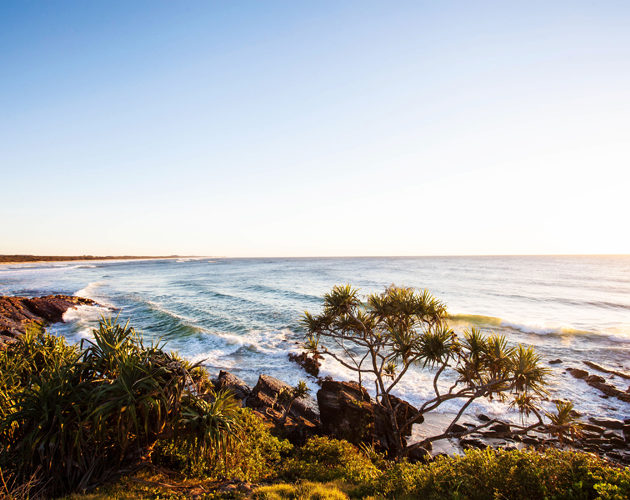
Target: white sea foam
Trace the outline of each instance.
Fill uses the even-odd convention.
[[[81,305],[69,309],[63,314],[62,319],[64,323],[71,323],[72,325],[75,336],[79,338],[87,338],[91,337],[91,331],[96,325],[96,324],[101,318],[109,313],[109,309],[107,308],[95,305]]]

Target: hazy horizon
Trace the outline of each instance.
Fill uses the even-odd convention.
[[[630,232],[624,229],[629,210],[630,158],[627,135],[630,112],[630,4],[623,2],[429,2],[323,1],[318,3],[158,1],[121,2],[35,1],[0,4],[0,254],[71,255],[202,255],[237,257],[555,255],[625,255],[630,253]]]

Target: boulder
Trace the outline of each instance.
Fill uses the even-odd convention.
[[[510,425],[506,423],[500,422],[498,422],[490,427],[489,430],[493,431],[497,433],[509,433],[510,431]]]
[[[372,401],[367,391],[354,382],[341,382],[329,380],[324,380],[317,396],[320,412],[323,432],[333,437],[346,440],[354,444],[367,443],[375,444],[386,450],[390,450],[396,447],[396,438],[392,430],[392,424],[390,416],[384,407]],[[394,411],[397,424],[402,427],[411,418],[418,416],[418,410],[408,403],[390,394],[389,401]],[[411,424],[402,430],[403,436],[411,436]],[[416,423],[424,421],[421,416]]]
[[[374,424],[375,420],[374,411],[370,396],[364,388],[353,382],[344,382],[325,380],[317,394],[317,401],[319,406],[322,430],[327,435],[340,439],[344,439],[355,444],[363,442],[373,442],[374,436]]]
[[[463,426],[467,424],[461,425],[456,423],[451,426],[451,432],[452,432],[456,434],[461,434],[467,431],[468,429]]]
[[[269,408],[278,411],[283,411],[279,404],[279,396],[282,390],[291,390],[292,388],[289,384],[273,377],[261,374],[256,385],[247,397],[245,402],[247,407],[264,411]],[[288,414],[293,417],[301,417],[309,421],[315,422],[319,422],[319,413],[317,405],[314,399],[309,395],[304,396],[306,397],[295,399]]]
[[[620,420],[610,418],[596,417],[589,417],[589,421],[599,426],[603,427],[607,429],[623,429],[624,425],[624,422]]]
[[[575,368],[570,368],[566,370],[574,377],[580,379],[584,379],[590,374],[585,370]]]
[[[320,432],[319,414],[315,400],[309,395],[294,400],[288,412],[280,401],[280,395],[283,390],[292,390],[290,385],[273,377],[264,374],[259,376],[258,382],[245,400],[245,405],[253,409],[257,415],[278,433],[296,445],[302,445],[307,439]]]
[[[550,359],[549,364],[553,365],[557,364],[561,364],[563,361],[560,359],[553,359],[555,360],[551,360]]]
[[[299,354],[291,353],[288,354],[289,360],[293,361],[299,365],[309,374],[315,377],[318,377],[321,364],[320,360],[322,357],[318,354],[309,355],[307,352],[303,352]]]
[[[218,390],[225,389],[229,390],[234,394],[235,398],[241,401],[248,397],[251,392],[251,389],[243,380],[229,372],[221,370],[217,379],[212,382]]]

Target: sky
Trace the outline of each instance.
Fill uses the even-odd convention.
[[[366,1],[132,1],[8,1],[0,3],[0,254],[128,255],[298,256],[630,253],[630,3],[626,1],[412,2]]]

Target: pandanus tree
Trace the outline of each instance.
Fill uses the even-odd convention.
[[[493,424],[492,420],[464,431],[456,424],[474,401],[481,398],[496,398],[509,403],[526,416],[534,415],[535,423],[516,425],[516,432],[523,433],[544,425],[538,404],[541,396],[545,394],[545,378],[547,370],[541,366],[539,357],[531,347],[518,346],[510,347],[504,336],[496,335],[486,336],[476,329],[468,330],[459,337],[448,324],[446,306],[427,291],[419,292],[411,288],[390,286],[384,293],[368,295],[366,303],[360,299],[358,290],[347,285],[334,287],[324,298],[323,311],[316,316],[305,312],[304,321],[307,337],[305,345],[307,350],[322,356],[329,356],[346,368],[354,372],[361,386],[373,387],[375,402],[389,418],[391,437],[387,440],[393,444],[390,454],[399,456],[407,454],[417,447],[425,447],[432,441],[471,433]],[[399,400],[393,397],[399,385],[414,366],[433,370],[432,394],[409,419],[401,423],[398,410]],[[428,437],[411,445],[406,444],[404,433],[412,424],[422,422],[426,413],[436,410],[446,402],[459,402],[459,408],[449,424],[441,434]]]

